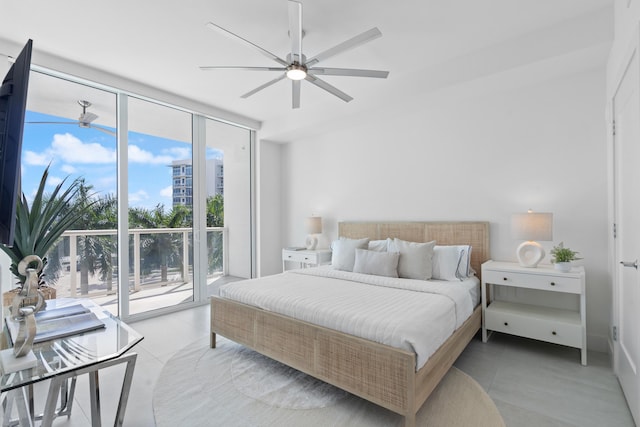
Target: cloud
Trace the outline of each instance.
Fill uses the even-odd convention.
[[[85,163],[96,164],[113,163],[117,160],[115,150],[107,148],[98,143],[87,143],[68,133],[64,134],[56,134],[54,135],[50,150],[55,153],[55,157],[60,159],[68,163]]]
[[[24,163],[28,165],[42,166],[46,166],[53,160],[53,156],[50,152],[40,153],[36,153],[32,151],[27,150],[24,152],[23,159]]]
[[[129,162],[137,163],[152,164],[161,164],[170,165],[174,158],[174,157],[167,155],[163,155],[157,156],[150,152],[142,149],[135,145],[129,145],[128,150],[128,154]]]
[[[143,190],[140,190],[136,192],[129,193],[129,203],[131,204],[143,201],[149,199],[149,197],[148,193]]]
[[[74,166],[67,164],[65,164],[61,166],[61,170],[66,173],[69,174],[74,174],[78,172],[77,168],[74,167]]]
[[[172,186],[168,186],[160,190],[160,195],[163,197],[167,197],[172,198],[173,192],[173,188]]]
[[[61,183],[63,180],[62,178],[50,175],[49,175],[47,179],[46,185],[49,187],[54,187]]]

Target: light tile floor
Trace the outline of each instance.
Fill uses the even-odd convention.
[[[477,336],[456,362],[456,366],[476,379],[494,400],[508,427],[548,426],[563,427],[615,426],[622,427],[634,425],[619,385],[611,369],[608,354],[589,352],[589,365],[584,367],[579,364],[579,352],[573,349],[495,333],[485,345]],[[165,363],[180,349],[198,340],[208,340],[209,316],[208,305],[132,323],[132,327],[144,335],[144,340],[134,348],[138,357],[124,425],[134,427],[151,427],[155,425],[152,406],[153,389]],[[101,371],[100,381],[103,425],[112,425],[123,372],[120,366]],[[90,427],[90,405],[87,398],[88,382],[85,376],[78,379],[78,388],[71,418],[59,418],[54,421],[54,426]],[[36,390],[37,398],[44,390]]]

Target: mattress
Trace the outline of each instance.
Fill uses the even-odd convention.
[[[475,295],[479,295],[477,280],[457,281],[428,281],[383,277],[335,270],[329,266],[296,270],[292,270],[277,275],[231,283],[220,288],[220,296],[225,298],[383,344],[416,353],[416,369],[421,368],[429,358],[472,313],[476,304],[470,288],[476,289]]]

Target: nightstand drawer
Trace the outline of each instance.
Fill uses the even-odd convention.
[[[485,318],[486,328],[491,330],[539,340],[578,348],[582,348],[582,328],[580,321],[579,313],[571,313],[561,310],[498,301],[494,301],[485,311]]]
[[[318,253],[313,253],[294,251],[283,251],[283,260],[288,261],[303,263],[314,264],[318,264]]]
[[[582,294],[581,282],[580,278],[574,277],[568,277],[559,275],[533,274],[492,270],[485,270],[483,273],[483,280],[487,283],[509,286],[560,292],[578,294]]]

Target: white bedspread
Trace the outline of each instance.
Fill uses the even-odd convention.
[[[226,298],[387,345],[415,352],[417,356],[417,369],[423,366],[428,359],[473,312],[473,303],[468,290],[458,282],[427,281],[382,277],[335,270],[325,267],[293,270],[277,275],[231,283],[220,288],[220,296]]]

